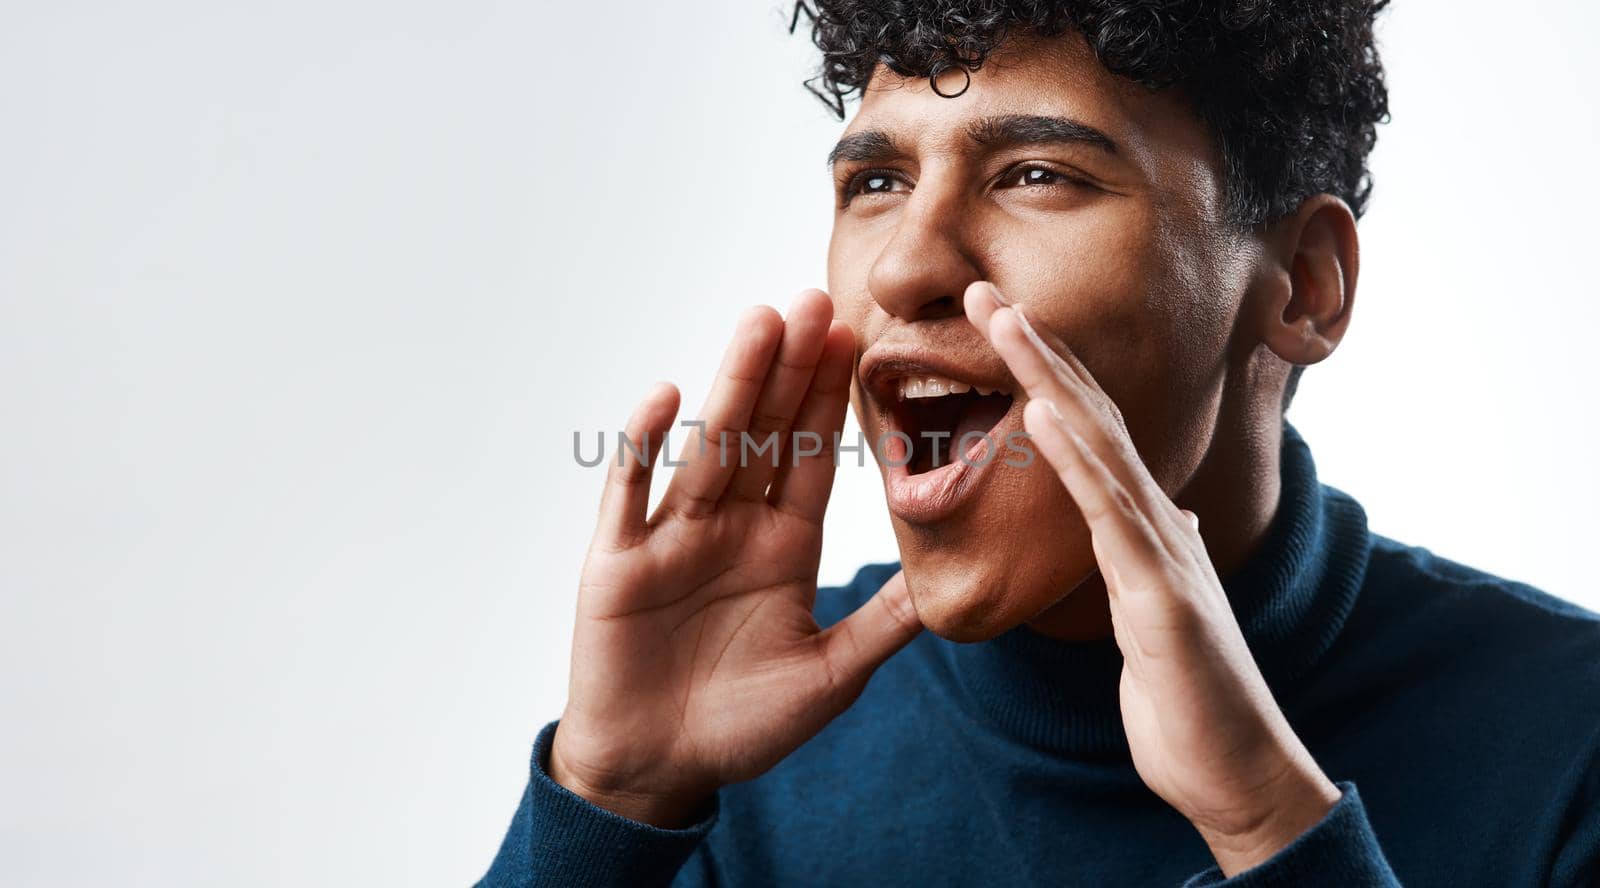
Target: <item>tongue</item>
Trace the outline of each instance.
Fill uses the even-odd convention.
[[[981,446],[976,435],[985,435],[1005,414],[1011,403],[1010,397],[996,395],[972,398],[955,425],[951,442],[950,460],[957,459],[973,446]],[[979,451],[975,461],[982,462],[988,459],[984,451]],[[970,433],[978,433],[970,437],[965,437]]]

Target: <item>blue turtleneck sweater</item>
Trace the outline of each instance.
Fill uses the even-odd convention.
[[[1536,590],[1369,532],[1364,511],[1348,494],[1318,482],[1308,445],[1286,421],[1281,454],[1282,499],[1262,543],[1244,566],[1222,581],[1251,650],[1290,723],[1344,796],[1326,817],[1264,864],[1225,880],[1194,828],[1144,786],[1132,765],[1116,699],[1121,657],[1113,640],[1066,643],[1020,626],[984,643],[953,643],[925,631],[878,670],[853,706],[766,774],[719,790],[697,823],[685,829],[663,830],[607,812],[551,781],[545,767],[557,720],[546,724],[534,741],[530,783],[483,885],[703,886],[1016,884],[1110,886],[1590,885],[1600,881],[1600,616]],[[870,597],[899,565],[864,566],[848,586],[819,590],[815,612],[820,625],[832,625]],[[1508,525],[1507,533],[1533,532],[1533,523]]]

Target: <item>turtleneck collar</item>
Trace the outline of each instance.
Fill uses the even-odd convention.
[[[1285,419],[1280,450],[1280,500],[1256,553],[1222,582],[1248,644],[1274,693],[1281,696],[1325,654],[1342,628],[1364,579],[1369,547],[1366,517],[1360,504],[1343,492],[1319,483],[1308,445]],[[984,643],[956,643],[930,635],[935,652],[953,672],[958,700],[978,718],[1018,740],[1043,749],[1084,758],[1126,757],[1128,750],[1117,698],[1122,658],[1113,638],[1086,642],[1052,639],[1022,624]]]

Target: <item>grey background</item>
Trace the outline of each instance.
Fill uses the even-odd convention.
[[[7,3],[0,27],[0,776],[0,880],[9,885],[464,885],[486,868],[521,793],[531,737],[564,703],[571,613],[601,477],[570,459],[572,429],[615,429],[654,379],[674,379],[697,407],[739,308],[822,284],[831,205],[822,158],[841,128],[798,84],[813,63],[806,39],[786,36],[783,10],[764,1],[626,5],[372,2],[168,3]],[[1597,606],[1589,559],[1596,539],[1593,388],[1596,92],[1600,69],[1588,40],[1600,14],[1574,1],[1504,4],[1398,3],[1384,31],[1396,121],[1381,134],[1355,321],[1340,352],[1307,374],[1291,417],[1310,440],[1324,477],[1366,504],[1374,529]],[[874,469],[841,470],[821,579],[842,583],[862,561],[896,558]]]

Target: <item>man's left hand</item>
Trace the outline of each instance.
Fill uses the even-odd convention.
[[[1049,330],[1033,328],[1021,307],[1008,304],[992,284],[977,281],[965,291],[966,316],[988,338],[1027,395],[1024,427],[1079,507],[1091,533],[1093,550],[1107,589],[1115,638],[1124,656],[1119,700],[1134,765],[1147,786],[1196,826],[1226,876],[1257,866],[1323,818],[1339,799],[1341,793],[1317,765],[1276,704],[1248,648],[1205,547],[1194,512],[1179,508],[1155,481],[1134,448],[1120,412],[1077,357]]]

